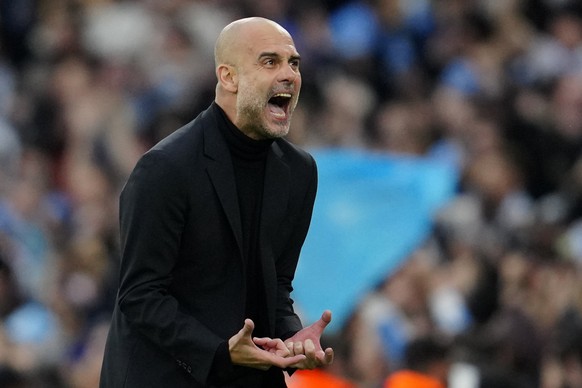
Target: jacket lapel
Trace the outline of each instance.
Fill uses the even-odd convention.
[[[214,125],[221,125],[215,116],[211,111],[207,111],[208,117],[216,122],[211,125],[204,125],[204,151],[207,158],[207,169],[208,173],[235,237],[239,249],[239,253],[242,258],[242,230],[239,206],[236,185],[234,177],[234,170],[230,154],[225,141],[220,134],[218,129]]]
[[[267,155],[260,226],[260,258],[262,265],[270,333],[274,334],[276,314],[277,292],[277,275],[271,242],[286,213],[289,197],[289,168],[283,159],[283,153],[275,141]],[[204,150],[207,161],[207,169],[208,173],[233,232],[242,258],[242,230],[239,206],[234,175],[234,169],[231,157],[225,141],[215,126],[220,124],[213,112],[209,110],[205,113],[204,128]],[[215,122],[209,123],[210,119]]]

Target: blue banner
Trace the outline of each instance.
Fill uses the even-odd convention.
[[[305,325],[318,319],[325,309],[332,310],[333,318],[327,331],[332,332],[341,329],[361,299],[401,264],[430,234],[434,213],[455,195],[458,179],[458,172],[449,164],[426,158],[390,155],[353,150],[328,149],[311,151],[317,162],[319,174],[319,187],[311,227],[302,251],[295,279],[293,296],[297,312],[302,316]]]

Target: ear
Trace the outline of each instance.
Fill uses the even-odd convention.
[[[226,90],[232,93],[236,93],[238,89],[238,77],[236,71],[234,67],[230,65],[222,64],[217,67],[216,72],[217,78],[222,87]]]

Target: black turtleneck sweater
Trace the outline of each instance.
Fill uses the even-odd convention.
[[[243,259],[245,264],[246,288],[245,318],[251,318],[256,325],[252,335],[259,337],[269,336],[268,329],[268,319],[265,308],[266,302],[262,269],[260,258],[259,245],[260,223],[264,185],[266,158],[273,140],[255,140],[242,133],[227,117],[223,110],[218,105],[212,104],[213,108],[219,112],[223,122],[219,123],[218,127],[224,138],[230,151],[233,164],[237,194],[241,218]],[[222,371],[229,370],[233,367],[228,350],[228,341],[224,341],[217,351],[210,375],[210,380],[220,384]],[[275,373],[277,368],[272,368],[266,373]],[[257,380],[255,387],[262,387]]]
[[[255,324],[254,336],[268,336],[267,325],[268,321],[264,309],[265,301],[262,271],[259,253],[259,233],[265,171],[265,165],[268,152],[273,140],[255,140],[245,135],[231,122],[220,108],[216,106],[220,111],[226,125],[219,126],[230,151],[233,163],[241,220],[243,242],[243,258],[245,263],[246,277],[246,317],[251,318]]]

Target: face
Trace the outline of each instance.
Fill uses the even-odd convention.
[[[242,50],[241,60],[237,69],[238,73],[238,83],[236,107],[236,125],[248,136],[255,139],[269,139],[283,137],[288,133],[292,114],[297,104],[301,85],[301,76],[299,70],[299,56],[291,38],[286,32],[269,26],[265,26],[253,35],[249,40],[253,44]]]

